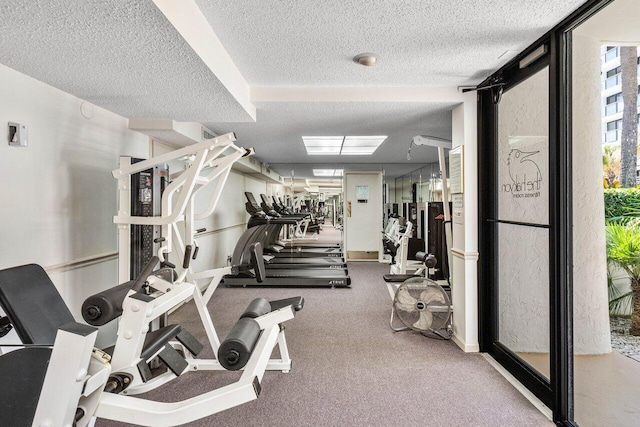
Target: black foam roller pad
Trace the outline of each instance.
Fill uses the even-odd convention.
[[[131,281],[112,288],[88,297],[84,302],[82,306],[82,315],[84,320],[89,324],[93,326],[101,326],[118,317],[122,314],[122,305],[127,294],[132,288],[134,281]]]
[[[243,313],[239,318],[256,318],[268,313],[271,312],[271,305],[266,299],[262,298],[256,298],[249,304]]]
[[[218,360],[223,367],[228,370],[240,370],[245,366],[249,359],[261,332],[259,325],[253,318],[241,318],[234,326],[221,344],[218,351]]]

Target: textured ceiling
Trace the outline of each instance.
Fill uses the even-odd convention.
[[[254,147],[256,151],[255,157],[264,162],[283,176],[290,176],[291,169],[295,170],[295,177],[313,177],[311,169],[315,167],[342,167],[346,170],[381,170],[381,165],[385,163],[390,174],[402,174],[417,168],[422,164],[437,161],[437,150],[429,147],[413,147],[411,161],[407,161],[407,153],[412,137],[421,134],[451,139],[451,111],[456,104],[436,103],[370,103],[366,102],[334,103],[311,103],[257,103],[257,121],[253,123],[206,123],[205,125],[218,133],[235,132],[240,145]],[[308,156],[301,139],[301,135],[310,136],[351,135],[388,135],[387,139],[372,156]]]
[[[360,168],[386,171],[391,174],[401,174],[435,160],[435,149],[415,147],[411,163],[405,159],[411,137],[420,134],[450,138],[452,104],[379,102],[299,103],[257,102],[257,123],[253,123],[248,114],[151,0],[0,0],[0,63],[126,117],[169,119],[201,123],[218,132],[235,131],[242,145],[255,146],[258,158],[286,177],[293,168],[298,176],[311,176],[312,165],[345,166],[346,170]],[[508,60],[505,51],[521,51],[581,4],[585,0],[470,0],[462,1],[426,0],[175,0],[168,8],[197,4],[249,86],[290,87],[405,87],[454,86],[478,83]],[[373,156],[331,158],[306,155],[299,136],[304,135],[357,135],[386,134],[390,137]],[[374,67],[362,67],[352,62],[353,55],[370,50],[378,53],[382,60]]]
[[[88,1],[84,0],[14,1],[0,0],[0,63],[102,107],[129,118],[168,118],[185,121],[201,121],[222,120],[226,121],[249,120],[248,115],[183,39],[151,0]]]
[[[248,83],[253,86],[436,86],[477,84],[511,58],[497,58],[509,49],[520,52],[585,1],[583,0],[475,0],[455,1],[433,0],[290,0],[268,1],[242,0],[195,0]],[[374,68],[355,65],[351,59],[361,52],[377,52],[382,59]]]

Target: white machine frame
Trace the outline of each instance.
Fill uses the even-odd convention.
[[[407,274],[407,271],[413,271],[413,274],[420,275],[424,269],[424,264],[420,261],[408,260],[408,247],[409,241],[413,227],[413,223],[409,221],[406,224],[406,228],[404,233],[400,235],[399,230],[399,226],[392,229],[396,233],[389,235],[396,238],[391,240],[397,245],[398,249],[395,257],[396,261],[395,264],[390,264],[390,274]]]
[[[163,290],[155,294],[151,301],[143,301],[138,299],[126,298],[123,304],[123,313],[120,319],[115,347],[111,363],[113,371],[127,373],[134,378],[122,394],[140,394],[156,388],[177,377],[169,370],[146,382],[142,380],[137,368],[146,334],[149,330],[148,324],[174,307],[192,299],[196,307],[207,336],[208,342],[216,356],[220,346],[220,342],[207,307],[207,303],[213,291],[208,290],[203,296],[197,286],[187,282],[178,282],[172,283],[152,275],[147,280],[151,288]],[[172,340],[171,345],[178,350],[182,352],[188,365],[185,371],[197,371],[226,370],[217,359],[197,359],[180,343]],[[267,359],[265,370],[277,370],[288,373],[291,368],[291,361],[285,336],[284,329],[278,333],[276,343],[279,349],[280,359]]]
[[[235,134],[230,133],[131,165],[129,158],[123,158],[121,167],[112,173],[119,180],[119,215],[113,218],[118,227],[120,252],[119,257],[119,273],[121,282],[129,281],[130,239],[130,224],[162,226],[163,245],[159,249],[158,257],[164,262],[164,254],[175,251],[177,257],[184,258],[187,245],[198,246],[195,237],[195,221],[206,218],[214,212],[234,162],[254,152],[235,145]],[[148,322],[156,319],[173,309],[193,299],[212,350],[216,355],[220,346],[220,341],[207,308],[209,302],[223,277],[232,273],[232,267],[224,267],[195,272],[191,264],[182,270],[176,282],[170,283],[154,276],[148,278],[151,287],[163,290],[163,295],[155,299],[152,306],[145,306],[144,313],[151,312],[141,319],[139,312],[132,312],[120,319],[113,361],[116,370],[129,370],[135,381],[125,391],[130,394],[143,393],[169,381],[175,377],[170,371],[145,383],[141,381],[136,365],[143,343]],[[190,159],[190,167],[183,172],[173,175],[171,184],[167,186],[162,195],[162,215],[151,217],[130,216],[130,190],[131,175],[169,161],[186,157]],[[292,368],[285,337],[283,333],[278,335],[278,342],[281,358],[268,361],[266,369],[287,372]],[[191,357],[189,352],[177,341],[171,344],[183,352],[189,365],[187,370],[224,370],[216,359],[203,360]],[[199,191],[215,181],[215,187],[206,209],[199,213],[195,213],[195,198]],[[127,299],[124,310],[139,306],[143,303],[136,300],[135,305]],[[180,232],[180,222],[184,225],[184,240]],[[174,198],[178,193],[179,197],[174,203]]]
[[[260,392],[260,383],[269,364],[269,358],[282,333],[280,324],[295,317],[291,305],[255,318],[262,332],[239,380],[234,383],[179,402],[158,402],[120,394],[105,393],[103,390],[111,372],[117,370],[117,362],[101,351],[93,348],[98,330],[80,334],[62,329],[58,331],[32,425],[37,426],[71,426],[74,422],[77,408],[83,408],[84,416],[74,424],[80,427],[91,425],[92,417],[96,417],[148,426],[172,426],[181,425],[256,399]],[[161,299],[149,311],[144,302],[128,297],[125,305],[129,308],[123,316],[130,319],[131,324],[142,322],[148,324],[149,319],[171,304]],[[136,344],[141,346],[140,339],[132,336]]]
[[[174,283],[153,275],[147,278],[148,287],[156,291],[144,299],[131,290],[123,302],[113,357],[94,348],[97,330],[84,325],[68,328],[63,327],[58,331],[32,424],[36,426],[85,426],[93,424],[93,417],[97,417],[148,426],[170,426],[181,425],[256,399],[260,393],[260,383],[266,370],[290,371],[291,362],[282,323],[294,317],[294,308],[290,305],[255,318],[261,332],[239,381],[179,402],[166,403],[131,397],[156,388],[178,376],[170,370],[145,382],[136,366],[162,352],[162,348],[142,361],[141,354],[150,324],[173,308],[193,299],[211,347],[216,357],[221,344],[209,313],[207,305],[221,278],[232,271],[232,266],[196,273],[185,267]],[[113,175],[119,182],[119,211],[113,222],[118,223],[120,255],[120,282],[129,282],[129,227],[133,224],[162,226],[162,236],[166,239],[159,253],[160,257],[175,250],[179,257],[184,257],[186,245],[198,246],[194,236],[194,221],[211,215],[217,204],[233,163],[253,151],[234,146],[235,136],[231,133],[134,164],[125,159]],[[130,178],[132,174],[184,156],[191,157],[191,167],[174,177],[162,195],[162,216],[153,217],[130,216]],[[225,369],[217,359],[196,359],[184,345],[177,341],[170,341],[169,345],[183,353],[187,366],[179,375],[193,372]],[[206,210],[198,214],[194,213],[194,195],[214,180],[218,183]],[[125,374],[131,381],[120,394],[106,393],[104,389],[111,373]],[[205,291],[192,281],[205,278],[211,279]],[[179,222],[185,222],[185,240],[180,236]],[[279,349],[280,359],[270,359],[276,345]],[[83,411],[80,419],[76,420],[78,407]],[[210,168],[204,176],[200,172]]]
[[[120,168],[111,172],[118,181],[119,199],[118,215],[114,217],[114,223],[118,224],[119,258],[119,279],[121,283],[130,280],[130,226],[134,224],[139,225],[157,225],[162,227],[162,236],[166,239],[157,256],[164,261],[164,253],[172,253],[174,249],[179,260],[184,257],[186,245],[198,246],[195,240],[195,221],[206,218],[214,212],[233,164],[246,155],[253,153],[253,149],[247,150],[234,144],[235,136],[232,132],[224,135],[211,139],[133,164],[128,157],[122,157]],[[145,217],[131,216],[131,175],[164,163],[182,158],[188,158],[190,167],[184,171],[171,176],[172,181],[162,193],[161,216]],[[206,209],[199,213],[195,213],[195,196],[200,190],[216,180],[216,187]],[[189,267],[183,275],[187,280],[194,281],[194,273]],[[184,223],[184,242],[177,226],[180,222]],[[216,277],[224,272],[210,274]],[[208,277],[201,274],[199,278]],[[173,199],[179,194],[177,200]]]

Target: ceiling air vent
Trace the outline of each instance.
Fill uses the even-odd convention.
[[[202,136],[203,140],[210,139],[217,137],[218,135],[212,131],[211,131],[203,126],[202,129]]]
[[[129,129],[137,131],[157,139],[160,141],[176,147],[182,147],[217,137],[216,133],[205,127],[200,123],[194,122],[180,122],[169,119],[129,119]]]

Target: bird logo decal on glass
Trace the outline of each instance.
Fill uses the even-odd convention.
[[[512,183],[508,184],[503,184],[503,191],[511,192],[516,197],[539,197],[542,184],[542,176],[539,165],[536,161],[536,156],[541,151],[523,151],[519,149],[510,149],[507,160],[508,170]]]

